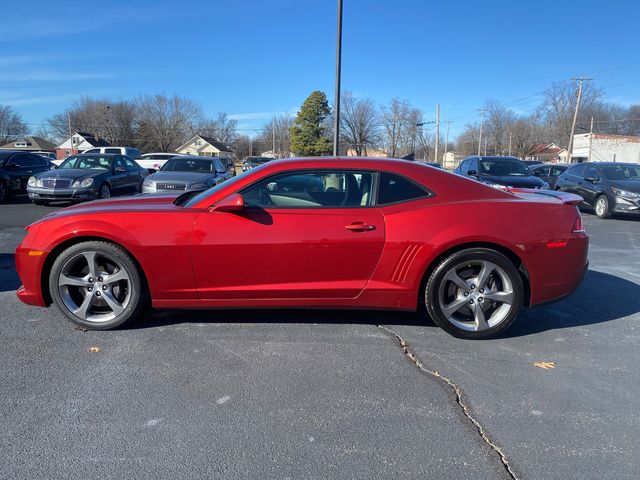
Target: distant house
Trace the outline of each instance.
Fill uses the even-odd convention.
[[[56,145],[39,137],[33,136],[25,136],[24,138],[13,141],[0,146],[0,149],[9,150],[19,150],[33,152],[39,151],[54,152],[56,151]]]
[[[195,135],[183,145],[176,149],[177,153],[189,155],[204,156],[229,157],[234,157],[234,152],[230,147],[222,143],[211,137],[200,135]]]
[[[442,160],[442,164],[445,169],[454,170],[464,158],[464,157],[461,153],[454,151],[449,151],[445,154],[443,154]]]
[[[100,147],[106,147],[110,146],[110,143],[103,139],[96,138],[94,135],[84,132],[76,132],[69,138],[68,138],[55,149],[56,154],[56,158],[60,160],[76,154],[81,153],[91,148]]]
[[[566,163],[568,160],[568,153],[566,149],[560,147],[554,143],[548,144],[535,144],[531,146],[525,155],[525,160],[535,160],[544,162],[559,163]]]
[[[587,161],[596,161],[640,163],[640,137],[606,134],[589,133],[574,135],[572,157],[571,163]]]

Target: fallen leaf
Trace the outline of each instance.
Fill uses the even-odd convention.
[[[100,347],[96,346],[92,346],[88,348],[88,350],[89,352],[94,353],[100,352]]]
[[[88,329],[87,328],[80,325],[77,325],[73,327],[75,328],[73,329],[84,332],[88,331]]]
[[[544,369],[551,369],[555,368],[556,365],[555,362],[548,362],[543,361],[539,362],[534,362],[532,365],[539,368]]]

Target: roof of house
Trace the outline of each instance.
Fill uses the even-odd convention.
[[[640,143],[640,137],[634,136],[630,136],[611,134],[600,134],[594,133],[593,136],[594,139],[602,139],[617,140],[625,142],[634,143]]]
[[[552,143],[550,144],[535,144],[530,147],[525,156],[546,155],[556,155],[565,150]]]
[[[7,149],[18,150],[22,149],[36,151],[45,151],[49,150],[53,151],[56,149],[56,145],[46,140],[36,136],[25,136],[23,138],[9,142],[7,144],[0,146],[1,149]],[[27,143],[27,147],[16,147],[15,144],[18,143]]]
[[[107,147],[112,145],[105,140],[100,138],[97,138],[92,134],[85,132],[76,131],[74,135],[79,135],[83,137],[85,141],[94,147]]]
[[[211,137],[203,135],[197,134],[192,137],[185,143],[175,150],[179,150],[186,146],[190,143],[197,137],[202,139],[209,144],[217,149],[222,152],[233,152],[232,148],[226,145]]]

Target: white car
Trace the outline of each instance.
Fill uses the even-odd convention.
[[[141,156],[141,151],[139,149],[132,147],[111,147],[99,147],[91,148],[87,150],[80,152],[82,154],[119,154],[128,157],[132,159],[136,159]],[[53,161],[56,166],[59,166],[66,158],[62,159]]]
[[[159,170],[165,164],[168,159],[179,156],[183,156],[183,154],[171,153],[167,153],[158,152],[154,153],[150,153],[144,154],[134,160],[142,167],[149,170]]]

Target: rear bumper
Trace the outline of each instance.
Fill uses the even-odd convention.
[[[536,306],[558,300],[568,296],[576,290],[582,281],[588,269],[588,236],[584,234],[579,234],[571,237],[563,248],[548,248],[542,245],[533,256],[534,263],[529,268],[531,287],[530,306]]]

